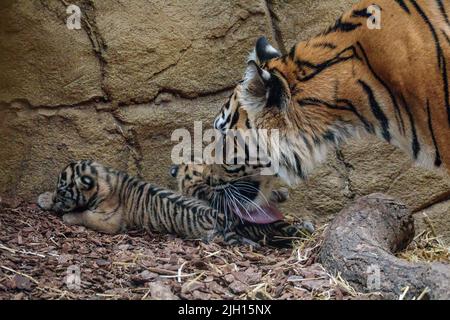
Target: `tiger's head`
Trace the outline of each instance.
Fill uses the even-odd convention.
[[[260,37],[248,58],[243,80],[237,84],[229,100],[221,109],[214,121],[214,128],[224,133],[236,127],[244,127],[251,130],[265,130],[267,134],[265,145],[272,161],[277,164],[274,173],[285,183],[289,185],[295,185],[305,180],[313,170],[317,162],[322,162],[326,155],[326,145],[341,137],[333,131],[326,131],[324,124],[328,121],[327,114],[313,109],[301,110],[292,104],[293,97],[300,89],[291,87],[290,83],[295,83],[298,76],[296,64],[292,61],[291,57],[296,48],[288,55],[283,55],[267,42],[266,37]],[[314,91],[328,91],[320,88],[313,88]],[[308,96],[312,92],[304,92],[300,94]]]
[[[274,192],[277,177],[273,175],[262,174],[262,170],[268,167],[266,163],[238,163],[232,164],[191,164],[173,165],[170,170],[171,176],[177,179],[179,191],[185,195],[195,197],[207,201],[209,205],[226,214],[235,214],[243,220],[253,223],[262,224],[272,223],[283,219],[283,215],[276,207],[276,203],[284,201],[288,196],[281,193]],[[246,112],[240,105],[238,97],[239,90],[238,88],[223,107],[216,119],[215,128],[225,135],[229,129],[236,131],[244,132],[251,128]],[[237,148],[248,150],[246,145],[235,144]],[[244,150],[241,154],[247,159],[247,154]]]
[[[262,174],[262,170],[266,169],[272,164],[265,162],[259,162],[259,153],[257,163],[248,161],[248,145],[245,141],[245,146],[240,148],[245,156],[245,164],[227,163],[223,164],[205,165],[193,164],[172,166],[171,175],[177,179],[180,191],[185,194],[205,200],[212,206],[225,213],[235,213],[242,219],[255,223],[269,223],[281,220],[283,216],[274,205],[274,186],[278,178],[277,172],[271,175]],[[272,102],[275,98],[273,92],[281,85],[286,85],[276,78],[270,79],[269,73],[263,70],[264,63],[273,58],[277,58],[282,55],[267,43],[265,37],[258,40],[256,48],[249,58],[248,67],[243,80],[238,83],[232,94],[216,116],[214,122],[214,128],[225,136],[231,131],[244,132],[259,128],[257,121],[255,108],[267,101]],[[266,129],[276,128],[281,124],[265,122]],[[268,141],[269,144],[277,142]],[[278,95],[282,92],[274,92]],[[235,151],[235,159],[238,153]]]
[[[288,83],[284,76],[279,72],[271,67],[270,63],[282,57],[281,53],[269,44],[266,38],[262,37],[257,40],[255,48],[248,57],[247,66],[243,79],[236,85],[231,96],[218,113],[214,120],[214,128],[225,134],[230,130],[240,129],[251,130],[265,129],[268,135],[266,139],[267,149],[271,157],[280,164],[287,159],[280,158],[281,153],[276,151],[273,146],[281,147],[279,137],[272,133],[277,130],[278,134],[285,135],[285,130],[289,125],[289,120],[284,112],[290,100],[290,92]],[[281,165],[274,174],[278,176],[288,184],[292,183],[290,178]],[[247,173],[251,175],[255,173],[250,170],[252,168],[247,168]]]
[[[103,167],[91,161],[80,161],[76,162],[72,162],[61,171],[58,178],[55,192],[47,192],[40,195],[38,199],[38,203],[39,207],[45,210],[51,210],[60,213],[66,213],[74,211],[79,211],[87,209],[92,203],[96,199],[108,190],[106,182],[99,178],[99,173]]]

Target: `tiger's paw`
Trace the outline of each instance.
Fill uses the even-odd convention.
[[[52,210],[53,206],[53,198],[54,194],[51,192],[46,192],[38,196],[37,203],[38,205],[41,209],[46,210]]]
[[[286,202],[289,198],[289,191],[287,188],[283,187],[276,190],[273,190],[271,194],[271,201],[277,203],[282,203]]]
[[[297,224],[296,225],[296,226],[300,232],[304,233],[307,235],[311,235],[315,232],[315,228],[313,223],[310,221],[306,220],[302,222]]]
[[[206,244],[208,244],[214,240],[217,235],[217,232],[215,231],[208,231],[202,238],[201,236],[201,241]]]

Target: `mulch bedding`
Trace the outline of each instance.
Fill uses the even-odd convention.
[[[338,299],[367,298],[356,292],[342,280],[331,277],[315,260],[320,240],[312,238],[302,243],[295,250],[264,248],[256,249],[246,246],[230,247],[218,242],[207,244],[200,241],[186,241],[170,235],[157,235],[139,231],[114,236],[102,234],[79,227],[64,226],[60,217],[41,211],[35,204],[7,205],[0,203],[0,299],[227,299]],[[66,282],[72,270],[79,270],[81,283],[78,287]]]

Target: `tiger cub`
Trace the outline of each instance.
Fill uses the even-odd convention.
[[[132,228],[143,228],[154,232],[175,234],[187,238],[209,241],[220,234],[227,244],[248,244],[258,246],[252,239],[246,238],[244,234],[251,237],[251,233],[239,232],[243,235],[239,235],[233,230],[240,223],[236,216],[226,216],[221,212],[212,208],[204,201],[195,198],[183,196],[175,192],[158,187],[122,172],[104,166],[98,163],[90,161],[80,161],[71,163],[63,169],[58,178],[56,191],[43,193],[39,197],[37,203],[42,209],[54,211],[63,215],[64,222],[70,225],[81,225],[94,230],[110,234],[120,233]]]
[[[237,235],[231,231],[234,220],[225,220],[224,214],[211,208],[203,201],[193,198],[185,197],[172,191],[158,187],[122,172],[106,167],[98,163],[90,161],[79,161],[71,163],[63,169],[58,178],[56,191],[43,193],[39,197],[37,203],[42,209],[54,211],[63,215],[63,221],[70,225],[81,225],[94,230],[110,234],[116,234],[132,228],[142,228],[155,232],[175,234],[186,238],[210,241],[217,235],[223,235],[224,239],[228,244],[254,243]]]
[[[277,208],[278,204],[286,201],[289,197],[288,188],[273,189],[272,179],[267,179],[263,176],[258,177],[253,177],[251,182],[240,179],[228,182],[228,192],[224,186],[216,187],[211,183],[211,171],[209,165],[197,164],[173,165],[170,169],[170,175],[176,179],[179,191],[186,196],[192,196],[207,201],[209,205],[221,212],[225,213],[225,217],[238,217],[239,221],[234,227],[234,231],[239,235],[262,244],[280,247],[291,247],[294,239],[301,239],[315,231],[313,224],[307,220],[297,224],[288,223]],[[258,195],[252,195],[255,191]],[[232,196],[235,190],[236,195]]]

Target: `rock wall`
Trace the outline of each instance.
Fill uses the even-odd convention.
[[[68,0],[1,0],[0,7],[0,195],[33,200],[39,192],[53,187],[57,173],[70,159],[90,158],[144,177],[161,185],[173,187],[168,176],[172,130],[179,128],[193,128],[193,120],[200,120],[209,123],[244,70],[246,57],[258,36],[265,35],[284,52],[298,40],[306,39],[332,23],[354,0],[194,0],[164,1],[76,0],[69,2],[80,6],[82,13],[82,30],[69,30],[66,26]],[[450,181],[430,172],[414,168],[407,157],[390,146],[374,141],[355,143],[330,156],[330,160],[307,182],[292,192],[292,200],[283,208],[287,213],[310,216],[319,222],[327,222],[332,215],[358,196],[376,192],[384,192],[401,198],[417,211],[425,210],[440,233],[450,238],[450,204],[442,201],[450,195]]]

